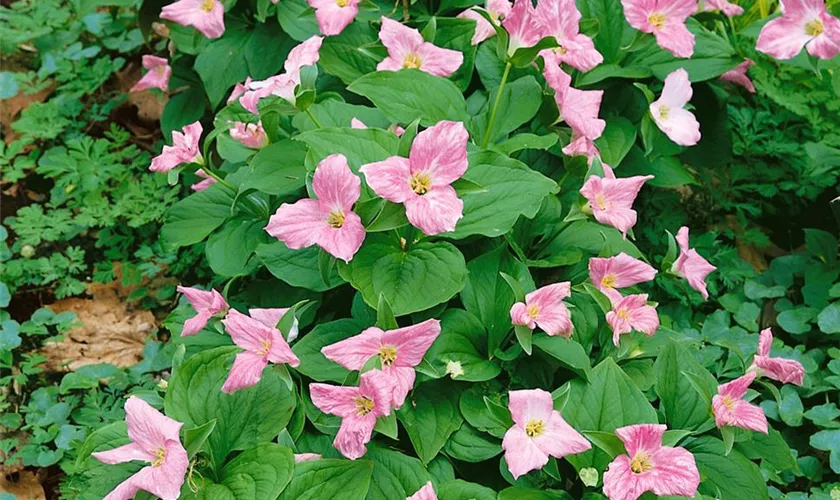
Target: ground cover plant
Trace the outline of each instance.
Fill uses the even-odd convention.
[[[737,5],[726,1],[564,0],[393,2],[346,0],[180,0],[174,3],[147,0],[137,7],[145,33],[144,74],[132,90],[168,94],[160,123],[166,145],[152,155],[137,155],[119,145],[113,153],[152,172],[135,175],[156,188],[155,249],[179,264],[178,304],[162,324],[166,330],[137,367],[116,372],[100,367],[73,372],[69,382],[32,394],[25,418],[3,415],[6,428],[45,427],[29,456],[66,449],[60,495],[67,498],[497,499],[786,498],[834,499],[840,491],[838,246],[831,217],[812,218],[803,234],[782,236],[808,209],[837,195],[836,56],[840,49],[840,23],[822,0]],[[109,414],[87,419],[46,411],[68,392],[104,386]],[[762,265],[749,261],[743,249],[775,245],[797,248]],[[28,328],[63,334],[72,318],[41,312]],[[21,254],[28,234],[19,214],[8,223],[17,237],[10,251]],[[778,229],[763,230],[784,207],[793,214]],[[84,213],[87,203],[69,206],[68,214]],[[20,272],[4,279],[25,288]],[[779,127],[755,125],[758,114]],[[29,355],[9,353],[6,366]],[[790,90],[804,80],[813,91]]]

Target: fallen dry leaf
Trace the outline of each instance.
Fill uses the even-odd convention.
[[[0,475],[0,493],[6,493],[12,495],[19,500],[46,500],[45,490],[38,480],[35,473],[25,470],[8,476],[5,474]]]
[[[123,70],[116,74],[116,88],[121,92],[128,94],[127,105],[136,107],[138,119],[147,124],[157,124],[161,118],[163,110],[168,100],[168,95],[159,93],[155,94],[148,90],[137,92],[130,92],[131,87],[139,81],[142,75],[140,65],[134,63],[129,65]]]

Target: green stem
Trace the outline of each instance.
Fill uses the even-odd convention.
[[[316,126],[318,128],[324,128],[323,126],[317,119],[308,107],[305,111],[309,117],[313,122]]]
[[[502,94],[512,66],[511,62],[508,62],[505,67],[502,77],[491,112],[489,122],[482,141],[481,147],[485,149],[490,139]]]
[[[231,184],[222,178],[206,165],[204,165],[200,168],[202,168],[207,175],[215,180],[220,184],[230,189],[235,192],[238,190]]]

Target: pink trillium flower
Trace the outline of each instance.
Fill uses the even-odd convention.
[[[180,0],[174,3],[164,6],[159,17],[174,22],[182,26],[193,26],[207,38],[212,39],[221,37],[225,30],[224,19],[224,6],[219,0]]]
[[[536,21],[543,36],[553,36],[559,44],[556,48],[544,50],[540,53],[546,64],[558,64],[565,63],[581,71],[589,71],[604,61],[603,57],[596,49],[592,40],[579,32],[579,23],[582,16],[575,4],[575,0],[541,0],[536,7]]]
[[[168,85],[172,72],[167,59],[151,55],[144,55],[142,58],[142,66],[149,71],[130,89],[130,92],[137,92],[152,88],[156,88],[165,92],[168,90]]]
[[[730,382],[718,386],[718,394],[713,397],[712,407],[717,427],[731,426],[738,427],[767,434],[769,429],[765,414],[761,408],[742,399],[756,376],[755,372],[750,372]]]
[[[623,252],[616,256],[607,258],[590,258],[588,265],[590,278],[595,286],[602,292],[613,300],[622,298],[616,289],[623,288],[653,280],[657,273],[655,269],[646,263]]]
[[[322,411],[343,418],[333,444],[345,457],[354,460],[364,455],[366,451],[365,444],[369,442],[378,417],[390,415],[391,387],[390,377],[382,377],[381,371],[373,370],[361,375],[360,385],[356,387],[345,387],[319,383],[310,383],[310,393],[313,404]]]
[[[218,181],[214,178],[210,177],[203,169],[199,169],[194,173],[200,178],[204,179],[190,186],[192,190],[196,192],[200,192],[208,188]]]
[[[206,291],[191,287],[186,287],[178,286],[176,292],[184,294],[191,305],[196,311],[197,315],[187,320],[184,324],[181,334],[182,337],[185,336],[195,335],[205,327],[210,318],[217,315],[225,312],[229,307],[223,296],[214,289]]]
[[[513,305],[510,310],[511,321],[513,325],[523,325],[533,330],[538,326],[546,333],[551,336],[559,335],[567,338],[572,334],[573,328],[569,311],[563,300],[571,295],[570,282],[561,282],[542,287],[525,295],[525,302],[518,302]]]
[[[704,299],[708,299],[708,293],[705,278],[717,268],[712,265],[705,259],[697,253],[695,249],[689,247],[689,231],[688,227],[682,226],[675,237],[680,249],[680,254],[678,258],[672,266],[672,272],[686,279],[691,287],[700,292]]]
[[[700,476],[693,455],[684,448],[662,446],[662,438],[667,426],[658,424],[638,424],[619,428],[615,430],[616,435],[623,441],[627,454],[616,457],[609,465],[603,476],[604,494],[611,500],[636,500],[648,490],[658,496],[677,496],[694,497],[700,482]]]
[[[574,136],[583,137],[592,142],[602,135],[606,125],[605,121],[598,118],[601,102],[603,95],[603,90],[579,90],[571,87],[571,77],[567,74],[556,64],[545,61],[544,76],[548,84],[555,92],[555,99],[560,115],[559,119],[563,120],[572,128]],[[595,147],[593,142],[590,147]]]
[[[610,297],[613,303],[613,309],[606,314],[606,318],[613,331],[613,343],[618,347],[620,340],[620,335],[636,330],[651,336],[659,329],[659,319],[655,308],[647,304],[648,294],[637,294],[616,298]]]
[[[398,22],[382,16],[382,24],[379,34],[379,38],[388,51],[388,56],[376,66],[378,71],[397,71],[404,68],[417,69],[436,76],[447,77],[454,73],[463,63],[463,54],[459,51],[441,48],[425,41],[418,30],[405,26]]]
[[[321,33],[327,36],[332,36],[340,34],[355,18],[359,10],[358,5],[361,0],[307,0],[309,6],[315,9],[315,16]]]
[[[161,154],[154,158],[151,163],[149,170],[155,172],[168,172],[179,165],[185,163],[203,163],[203,158],[200,151],[200,147],[199,143],[203,128],[200,122],[197,121],[189,125],[187,125],[181,130],[184,132],[173,131],[172,136],[173,146],[163,146]]]
[[[687,72],[682,67],[671,73],[666,77],[662,93],[659,99],[650,104],[649,110],[656,125],[675,143],[682,146],[691,146],[697,144],[701,137],[699,123],[691,112],[684,108],[691,98],[693,93]]]
[[[481,10],[487,13],[497,26],[501,19],[506,18],[510,13],[512,6],[509,0],[486,0],[484,8],[480,7],[475,7],[462,12],[456,16],[459,18],[475,20],[476,24],[476,28],[473,36],[471,40],[471,45],[476,45],[496,35],[496,31],[493,25],[484,17],[476,11]]]
[[[366,129],[369,127],[363,122],[354,116],[351,120],[351,128],[356,129]],[[392,124],[388,130],[393,132],[397,137],[401,137],[404,134],[405,130],[404,128],[396,124]]]
[[[324,38],[314,35],[291,50],[284,63],[284,73],[270,77],[265,80],[246,82],[247,88],[239,98],[240,104],[247,110],[253,113],[258,113],[257,107],[259,100],[270,95],[278,96],[293,104],[295,100],[295,89],[300,82],[300,72],[303,67],[311,66],[317,63],[319,59],[319,52]]]
[[[429,481],[420,489],[412,495],[405,500],[439,500],[436,494],[433,486],[431,482]]]
[[[236,345],[245,350],[236,355],[234,362],[226,379],[221,389],[224,393],[231,394],[237,391],[257,384],[261,379],[263,370],[270,363],[286,363],[293,367],[299,366],[300,362],[289,346],[279,330],[275,326],[276,322],[268,324],[232,309],[222,321],[226,330]]]
[[[269,327],[273,328],[277,328],[277,325],[282,318],[289,310],[289,308],[253,308],[248,310],[248,313],[251,317]],[[299,331],[299,322],[295,317],[289,332],[287,332],[286,339],[289,344],[297,338]]]
[[[645,33],[652,33],[660,47],[672,53],[675,57],[688,58],[694,54],[695,37],[686,27],[686,19],[697,11],[697,0],[621,0],[626,20],[632,27]]]
[[[385,379],[391,395],[390,404],[395,408],[401,407],[415,380],[415,367],[419,364],[441,331],[440,320],[430,319],[416,325],[385,331],[375,327],[370,327],[357,335],[322,348],[324,356],[350,370],[361,370],[371,357],[378,356],[381,364],[381,378]]]
[[[765,376],[771,379],[779,381],[783,383],[791,383],[801,386],[803,382],[805,371],[801,363],[795,360],[770,356],[770,350],[772,345],[773,337],[772,332],[770,328],[766,328],[760,332],[758,348],[751,367],[750,371],[757,371],[757,376]]]
[[[322,455],[315,453],[301,453],[299,454],[294,454],[294,463],[298,463],[315,460],[318,460],[322,458]]]
[[[592,160],[592,159],[596,157],[600,158],[600,153],[594,141],[588,138],[580,132],[573,130],[570,143],[562,149],[563,153],[569,156],[586,156],[590,165]]]
[[[742,7],[727,0],[705,0],[704,5],[704,11],[713,11],[718,10],[723,12],[728,17],[732,17],[743,14],[744,10]]]
[[[235,122],[233,127],[228,130],[232,138],[249,148],[260,149],[268,144],[268,138],[262,126],[261,120],[256,123],[251,123]]]
[[[382,161],[365,165],[360,169],[369,185],[378,196],[392,202],[404,204],[408,221],[428,235],[433,235],[454,230],[458,221],[463,217],[463,203],[451,185],[465,173],[468,167],[466,146],[469,136],[462,122],[441,121],[418,134],[411,147],[409,158],[394,156]]]
[[[346,157],[340,154],[333,154],[322,160],[317,167],[313,178],[312,187],[318,199],[302,199],[293,204],[283,203],[271,217],[265,229],[268,233],[284,243],[289,249],[302,249],[313,245],[317,245],[334,257],[349,262],[362,245],[366,233],[360,217],[352,209],[361,192],[361,181],[349,168]]]
[[[118,485],[115,489],[105,496],[103,500],[131,500],[139,490],[144,490],[164,500],[175,500],[179,497],[189,463],[188,455],[180,440],[180,430],[183,424],[167,417],[136,396],[130,396],[125,404],[126,421],[130,443],[107,451],[95,452],[90,454],[102,463],[115,464],[133,461],[141,461],[150,463]]]
[[[601,223],[611,226],[619,230],[626,238],[626,233],[634,226],[637,220],[637,214],[631,207],[643,184],[654,177],[650,176],[636,176],[625,178],[619,178],[599,177],[592,174],[583,185],[579,193],[587,199],[590,208],[596,220]]]
[[[779,59],[790,59],[799,54],[804,46],[810,55],[823,59],[830,59],[840,53],[840,20],[828,13],[824,0],[779,0],[783,16],[770,21],[762,28],[757,41],[756,49]]]
[[[744,87],[751,93],[755,93],[756,89],[747,74],[748,69],[755,64],[751,59],[747,59],[735,68],[726,72],[720,76],[721,80],[733,83]]]
[[[533,470],[541,469],[547,464],[550,456],[560,459],[565,456],[585,452],[591,448],[591,444],[565,421],[559,412],[554,410],[552,397],[549,392],[540,389],[509,391],[509,408],[514,424],[504,435],[502,445],[509,470],[515,479]]]
[[[514,4],[508,15],[502,20],[502,25],[509,34],[509,38],[508,55],[513,55],[517,49],[531,47],[541,40],[543,36],[537,20],[536,11],[531,0],[514,0]]]
[[[252,81],[251,77],[249,75],[243,83],[236,83],[226,103],[229,104],[235,101],[245,93],[249,88]]]

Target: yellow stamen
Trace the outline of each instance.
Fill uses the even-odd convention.
[[[526,311],[530,318],[532,319],[536,319],[539,314],[540,310],[539,306],[535,305],[531,305],[527,307]]]
[[[662,105],[661,104],[658,108],[658,114],[660,119],[663,120],[667,120],[669,115],[670,109],[669,107]]]
[[[201,10],[208,13],[213,10],[215,4],[214,0],[205,0],[201,3],[200,8]]]
[[[421,67],[422,61],[417,53],[409,53],[404,59],[402,67],[405,68],[416,69]]]
[[[595,202],[597,207],[601,210],[606,210],[607,208],[607,204],[606,199],[603,193],[599,193],[595,195]]]
[[[261,346],[262,346],[257,352],[257,354],[261,356],[265,356],[270,351],[271,345],[271,344],[269,340],[261,340]]]
[[[345,221],[345,216],[343,212],[339,210],[335,210],[330,212],[327,218],[328,225],[334,228],[341,228]]]
[[[634,473],[638,474],[647,472],[652,469],[651,457],[646,452],[638,451],[631,461],[630,468]]]
[[[616,315],[621,319],[626,321],[628,320],[630,315],[629,310],[625,307],[621,307],[623,308],[619,308],[616,312]]]
[[[337,6],[342,8],[347,6],[350,3],[349,0],[336,0],[336,4]]]
[[[666,19],[665,13],[657,12],[651,13],[648,18],[648,23],[657,29],[662,29],[665,23]]]
[[[561,45],[553,49],[555,53],[556,54],[560,55],[564,55],[569,51]]]
[[[152,466],[156,466],[154,467],[160,466],[165,462],[166,452],[165,448],[160,448],[155,451],[156,459],[152,462]]]
[[[601,282],[601,288],[615,288],[617,281],[616,275],[611,273],[606,275],[602,277]]]
[[[736,402],[733,398],[728,395],[726,395],[721,398],[722,402],[726,407],[729,411],[733,411]]]
[[[413,175],[409,180],[409,186],[415,193],[419,195],[423,195],[427,193],[431,187],[432,181],[431,177],[428,173],[424,172],[418,172]]]
[[[356,414],[359,416],[365,416],[372,412],[374,408],[374,402],[370,398],[364,397],[358,397],[353,399],[356,407]]]
[[[545,428],[544,422],[541,420],[531,420],[526,423],[525,428],[525,432],[528,437],[533,438],[539,437],[544,434]]]
[[[814,36],[814,37],[818,36],[824,32],[824,26],[821,20],[817,18],[805,24],[805,33],[810,36]]]
[[[389,367],[395,362],[397,355],[397,350],[394,346],[386,345],[379,348],[379,355],[381,363],[383,367]]]

